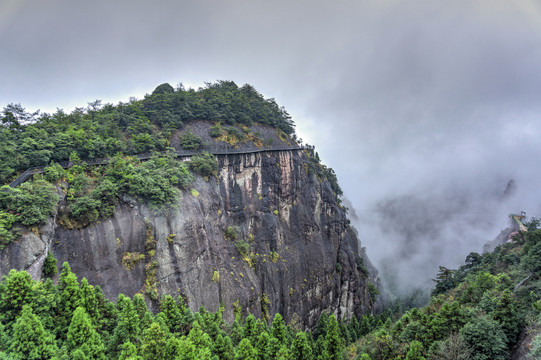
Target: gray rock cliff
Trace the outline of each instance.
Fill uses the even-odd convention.
[[[131,296],[139,292],[147,293],[150,304],[162,294],[184,295],[194,311],[202,305],[214,312],[223,304],[225,318],[232,321],[234,308],[240,306],[243,312],[269,318],[279,311],[287,321],[298,315],[306,327],[314,327],[322,311],[329,311],[342,318],[374,311],[380,305],[371,298],[368,283],[379,283],[375,270],[360,250],[359,242],[329,184],[308,173],[305,163],[307,159],[302,149],[248,154],[220,155],[218,178],[204,179],[198,176],[189,190],[183,191],[175,206],[162,210],[154,210],[128,197],[117,207],[114,216],[82,229],[65,229],[54,224],[54,219],[42,229],[41,237],[30,232],[3,250],[0,270],[5,274],[12,268],[33,269],[36,278],[45,254],[50,250],[58,260],[58,267],[66,260],[79,278],[86,277],[91,284],[100,285],[107,296],[113,300],[121,293]],[[363,271],[361,257],[370,271]]]

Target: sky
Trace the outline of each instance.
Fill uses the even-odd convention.
[[[325,164],[335,169],[350,206],[350,215],[359,233],[359,239],[391,289],[404,292],[431,282],[439,265],[457,267],[470,251],[482,252],[482,246],[507,226],[507,214],[524,210],[530,216],[541,216],[539,159],[541,155],[541,3],[537,0],[333,0],[287,0],[109,1],[49,0],[0,0],[0,106],[20,102],[27,110],[53,112],[58,108],[68,111],[97,99],[113,103],[149,93],[158,85],[165,82],[196,88],[217,80],[232,80],[240,85],[248,83],[286,108],[296,122],[298,136],[315,147]],[[503,194],[512,179],[516,189]]]

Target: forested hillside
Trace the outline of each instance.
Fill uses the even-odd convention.
[[[515,355],[514,359],[527,359],[526,355],[531,348],[531,359],[541,359],[541,230],[537,230],[540,220],[534,218],[528,224],[529,231],[515,236],[513,241],[500,245],[491,253],[480,254],[470,253],[461,267],[455,270],[442,267],[437,275],[430,302],[426,307],[410,309],[402,315],[399,311],[388,310],[390,318],[348,349],[360,359],[382,360],[386,359],[483,360],[503,360],[511,358],[511,354]]]

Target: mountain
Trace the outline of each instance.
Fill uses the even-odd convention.
[[[4,109],[2,133],[14,154],[25,155],[26,165],[43,166],[33,170],[34,179],[14,188],[5,186],[0,194],[1,216],[0,239],[5,246],[1,254],[0,270],[5,275],[12,269],[26,269],[37,279],[42,276],[45,263],[55,258],[58,266],[67,261],[75,274],[100,287],[109,299],[143,293],[149,306],[157,311],[158,301],[164,294],[181,295],[193,311],[202,306],[211,311],[224,307],[224,318],[233,321],[235,308],[268,320],[278,312],[288,321],[298,318],[307,328],[314,327],[323,311],[331,312],[341,319],[381,310],[377,272],[362,250],[340,201],[341,192],[333,170],[321,164],[313,146],[301,147],[295,140],[292,121],[286,111],[248,86],[238,87],[232,82],[220,82],[196,91],[162,85],[144,99],[114,106],[92,102],[87,109],[65,114],[61,111],[32,120],[19,109],[12,117],[14,106]],[[8,182],[21,172],[8,157],[0,166]]]

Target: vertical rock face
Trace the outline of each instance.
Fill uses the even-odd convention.
[[[141,291],[153,298],[162,294],[181,294],[186,297],[191,308],[196,310],[202,305],[215,312],[222,304],[225,308],[225,317],[232,320],[235,307],[258,316],[271,318],[277,311],[289,320],[297,314],[306,327],[314,326],[322,311],[329,311],[342,318],[375,310],[367,283],[377,283],[377,278],[364,272],[357,237],[349,226],[345,212],[338,204],[329,184],[308,173],[305,165],[306,157],[300,150],[282,151],[218,156],[219,176],[208,180],[198,177],[189,191],[183,191],[176,205],[165,210],[153,210],[128,198],[118,207],[113,217],[79,230],[69,230],[57,227],[48,244],[60,264],[67,260],[75,273],[102,287],[108,297],[115,298],[120,292],[130,296]]]

